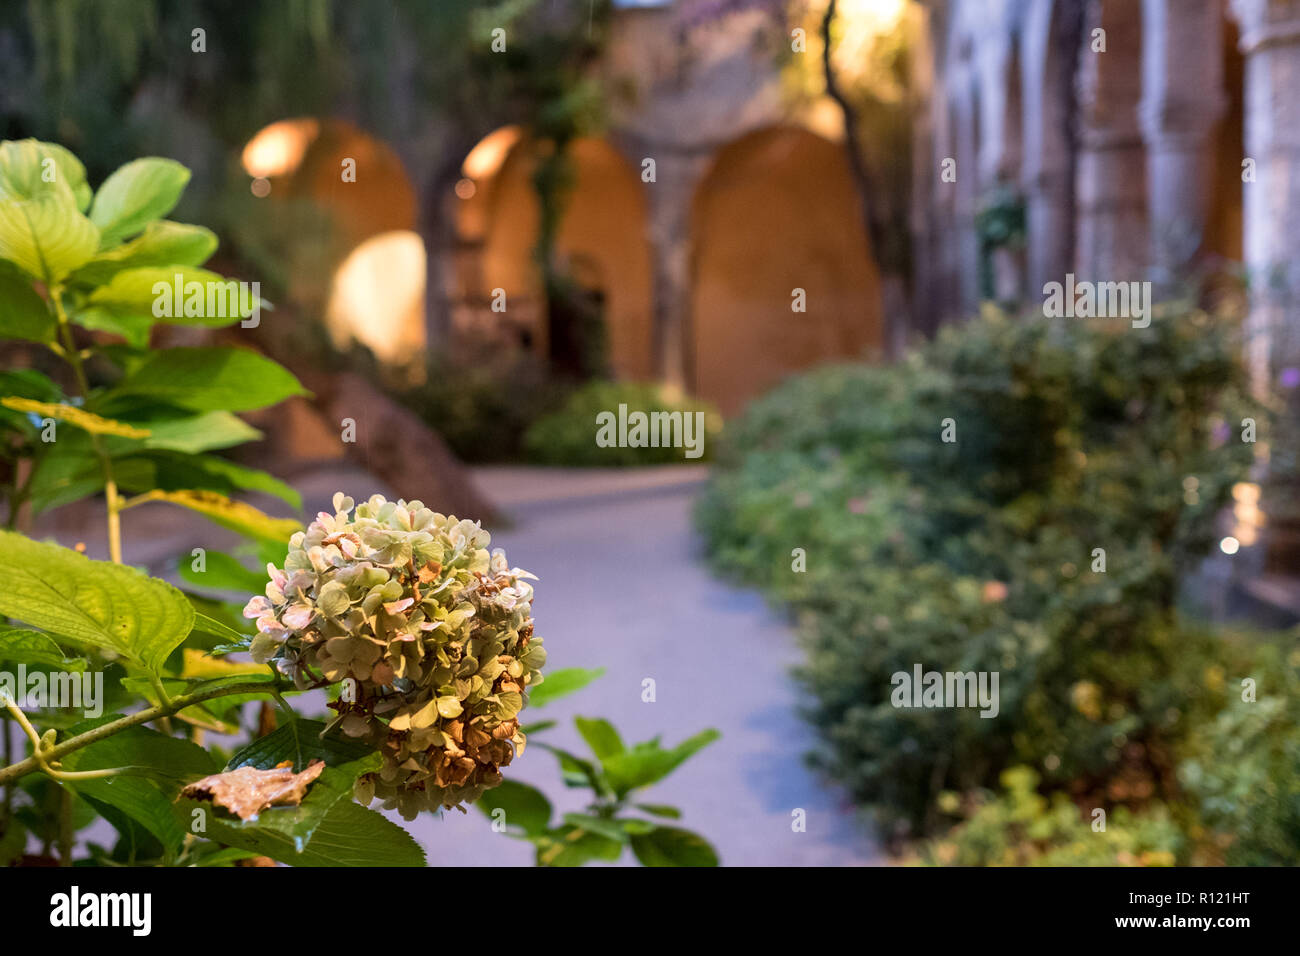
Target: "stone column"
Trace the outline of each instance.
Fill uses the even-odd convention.
[[[1233,0],[1233,10],[1241,26],[1240,44],[1246,60],[1244,100],[1246,159],[1253,163],[1254,181],[1244,181],[1244,254],[1251,281],[1252,304],[1247,326],[1247,353],[1256,387],[1261,391],[1279,387],[1286,406],[1270,443],[1270,477],[1266,480],[1262,505],[1268,521],[1267,543],[1271,570],[1300,571],[1300,388],[1293,383],[1300,365],[1300,212],[1300,0]]]
[[[1027,259],[1028,284],[1031,301],[1041,295],[1042,286],[1051,281],[1062,282],[1072,266],[1075,216],[1073,180],[1074,158],[1067,128],[1072,121],[1072,89],[1077,37],[1064,21],[1063,10],[1053,8],[1052,0],[1028,0],[1022,32],[1022,154],[1021,185],[1026,197]]]
[[[1152,259],[1158,281],[1167,282],[1177,278],[1201,246],[1211,206],[1214,157],[1211,136],[1228,103],[1223,88],[1222,31],[1220,0],[1142,0],[1142,96],[1139,111],[1146,149],[1148,211]]]
[[[1246,57],[1245,86],[1245,132],[1246,158],[1254,168],[1254,181],[1243,182],[1244,255],[1251,279],[1253,297],[1248,347],[1253,372],[1261,385],[1274,379],[1275,371],[1296,364],[1300,331],[1300,242],[1297,230],[1300,225],[1300,3],[1295,0],[1234,0],[1233,9],[1241,25],[1241,48]]]
[[[1075,270],[1080,279],[1099,281],[1132,281],[1144,273],[1149,257],[1147,230],[1144,150],[1138,119],[1138,106],[1141,89],[1141,27],[1139,10],[1132,0],[1092,0],[1085,26],[1079,72],[1079,105],[1083,120],[1076,182],[1078,213]],[[1092,32],[1099,27],[1105,31],[1105,51],[1094,51]]]
[[[651,153],[656,163],[655,181],[644,185],[648,201],[648,223],[652,273],[654,363],[661,380],[688,390],[693,386],[693,344],[690,326],[692,283],[692,214],[695,191],[708,165],[708,156],[700,151],[674,151],[659,148]]]

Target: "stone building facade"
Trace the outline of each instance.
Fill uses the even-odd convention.
[[[1300,244],[1293,230],[1300,217],[1300,7],[1296,0],[936,0],[927,4],[915,79],[918,92],[913,223],[917,268],[917,312],[950,321],[973,311],[981,296],[978,215],[998,186],[1015,191],[1023,205],[1025,236],[1022,250],[1001,274],[1014,299],[1041,302],[1042,286],[1073,272],[1077,278],[1110,281],[1150,279],[1158,284],[1243,261],[1251,298],[1248,341],[1253,370],[1262,379],[1296,363],[1296,333],[1300,326]],[[945,160],[955,161],[956,181],[944,181],[939,171]]]

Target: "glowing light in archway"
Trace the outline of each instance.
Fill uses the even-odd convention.
[[[394,364],[406,364],[416,357],[424,344],[423,306],[426,280],[426,254],[422,240],[415,232],[395,231],[373,236],[355,248],[335,273],[326,316],[331,333],[341,344],[352,337],[370,348],[380,360]]]
[[[510,151],[522,137],[522,129],[517,126],[505,126],[487,135],[472,149],[463,162],[462,171],[465,177],[480,181],[492,177],[500,168]]]
[[[266,178],[288,174],[296,170],[301,163],[307,149],[320,132],[320,125],[316,119],[295,119],[275,122],[263,128],[246,144],[241,156],[242,164],[249,175],[258,178]]]

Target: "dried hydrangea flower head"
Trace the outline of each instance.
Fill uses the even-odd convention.
[[[357,780],[357,798],[367,804],[376,796],[410,820],[422,809],[461,806],[501,781],[500,771],[526,744],[517,722],[527,689],[541,682],[546,655],[541,640],[533,635],[531,574],[509,566],[500,548],[489,555],[490,536],[478,523],[434,512],[419,502],[389,501],[378,495],[359,505],[340,493],[333,496],[335,514],[320,513],[307,529],[292,536],[282,570],[270,565],[265,597],[253,597],[244,610],[260,631],[250,647],[255,661],[270,662],[302,688],[342,683],[334,721],[346,735],[369,740],[385,757],[380,771]]]

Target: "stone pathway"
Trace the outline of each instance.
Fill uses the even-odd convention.
[[[544,738],[579,753],[585,749],[572,724],[573,714],[610,718],[628,743],[660,735],[669,746],[707,727],[717,727],[723,736],[645,794],[648,801],[675,804],[683,810],[681,825],[704,834],[718,850],[724,865],[837,865],[885,862],[830,785],[816,779],[801,763],[811,733],[796,715],[796,692],[786,673],[798,656],[790,629],[757,594],[728,587],[714,579],[700,561],[689,510],[705,471],[684,466],[619,472],[574,472],[521,469],[482,469],[476,474],[483,492],[509,512],[514,524],[493,537],[514,563],[538,574],[535,617],[549,653],[548,667],[606,667],[605,675],[587,688],[527,717],[561,720]],[[415,832],[434,866],[529,864],[532,847],[492,831],[485,816],[473,811],[416,821]],[[508,768],[510,775],[544,789],[559,812],[580,810],[582,792],[563,789],[554,757],[537,747]],[[795,808],[806,810],[807,832],[792,833],[791,814]],[[656,703],[641,702],[643,679],[656,680]]]
[[[576,714],[609,718],[629,743],[659,735],[670,746],[709,726],[723,736],[645,794],[647,801],[674,804],[683,810],[681,825],[708,837],[726,865],[842,865],[886,862],[834,788],[813,776],[801,762],[812,733],[796,715],[797,696],[787,670],[799,659],[791,629],[757,593],[731,588],[712,577],[700,559],[689,510],[707,470],[687,465],[634,470],[480,469],[474,474],[484,493],[507,513],[507,522],[496,529],[493,545],[505,547],[512,563],[538,574],[535,620],[549,652],[549,667],[605,667],[605,675],[583,690],[544,709],[525,712],[526,720],[557,719],[544,738],[571,751],[586,751],[571,722]],[[434,866],[531,865],[532,846],[492,831],[487,817],[473,810],[425,816],[410,825]],[[196,547],[229,548],[234,537],[191,513],[151,503],[126,514],[126,560],[173,578],[176,556]],[[297,476],[306,516],[327,508],[335,489],[359,498],[389,491],[362,470],[343,466]],[[509,768],[509,775],[543,789],[559,813],[582,810],[582,792],[563,788],[554,756],[535,747]],[[99,510],[78,514],[69,509],[40,530],[67,544],[84,540],[92,557],[107,557]],[[657,700],[641,702],[643,679],[655,679]],[[791,831],[793,810],[806,810],[806,832]],[[272,501],[256,502],[282,512]]]

